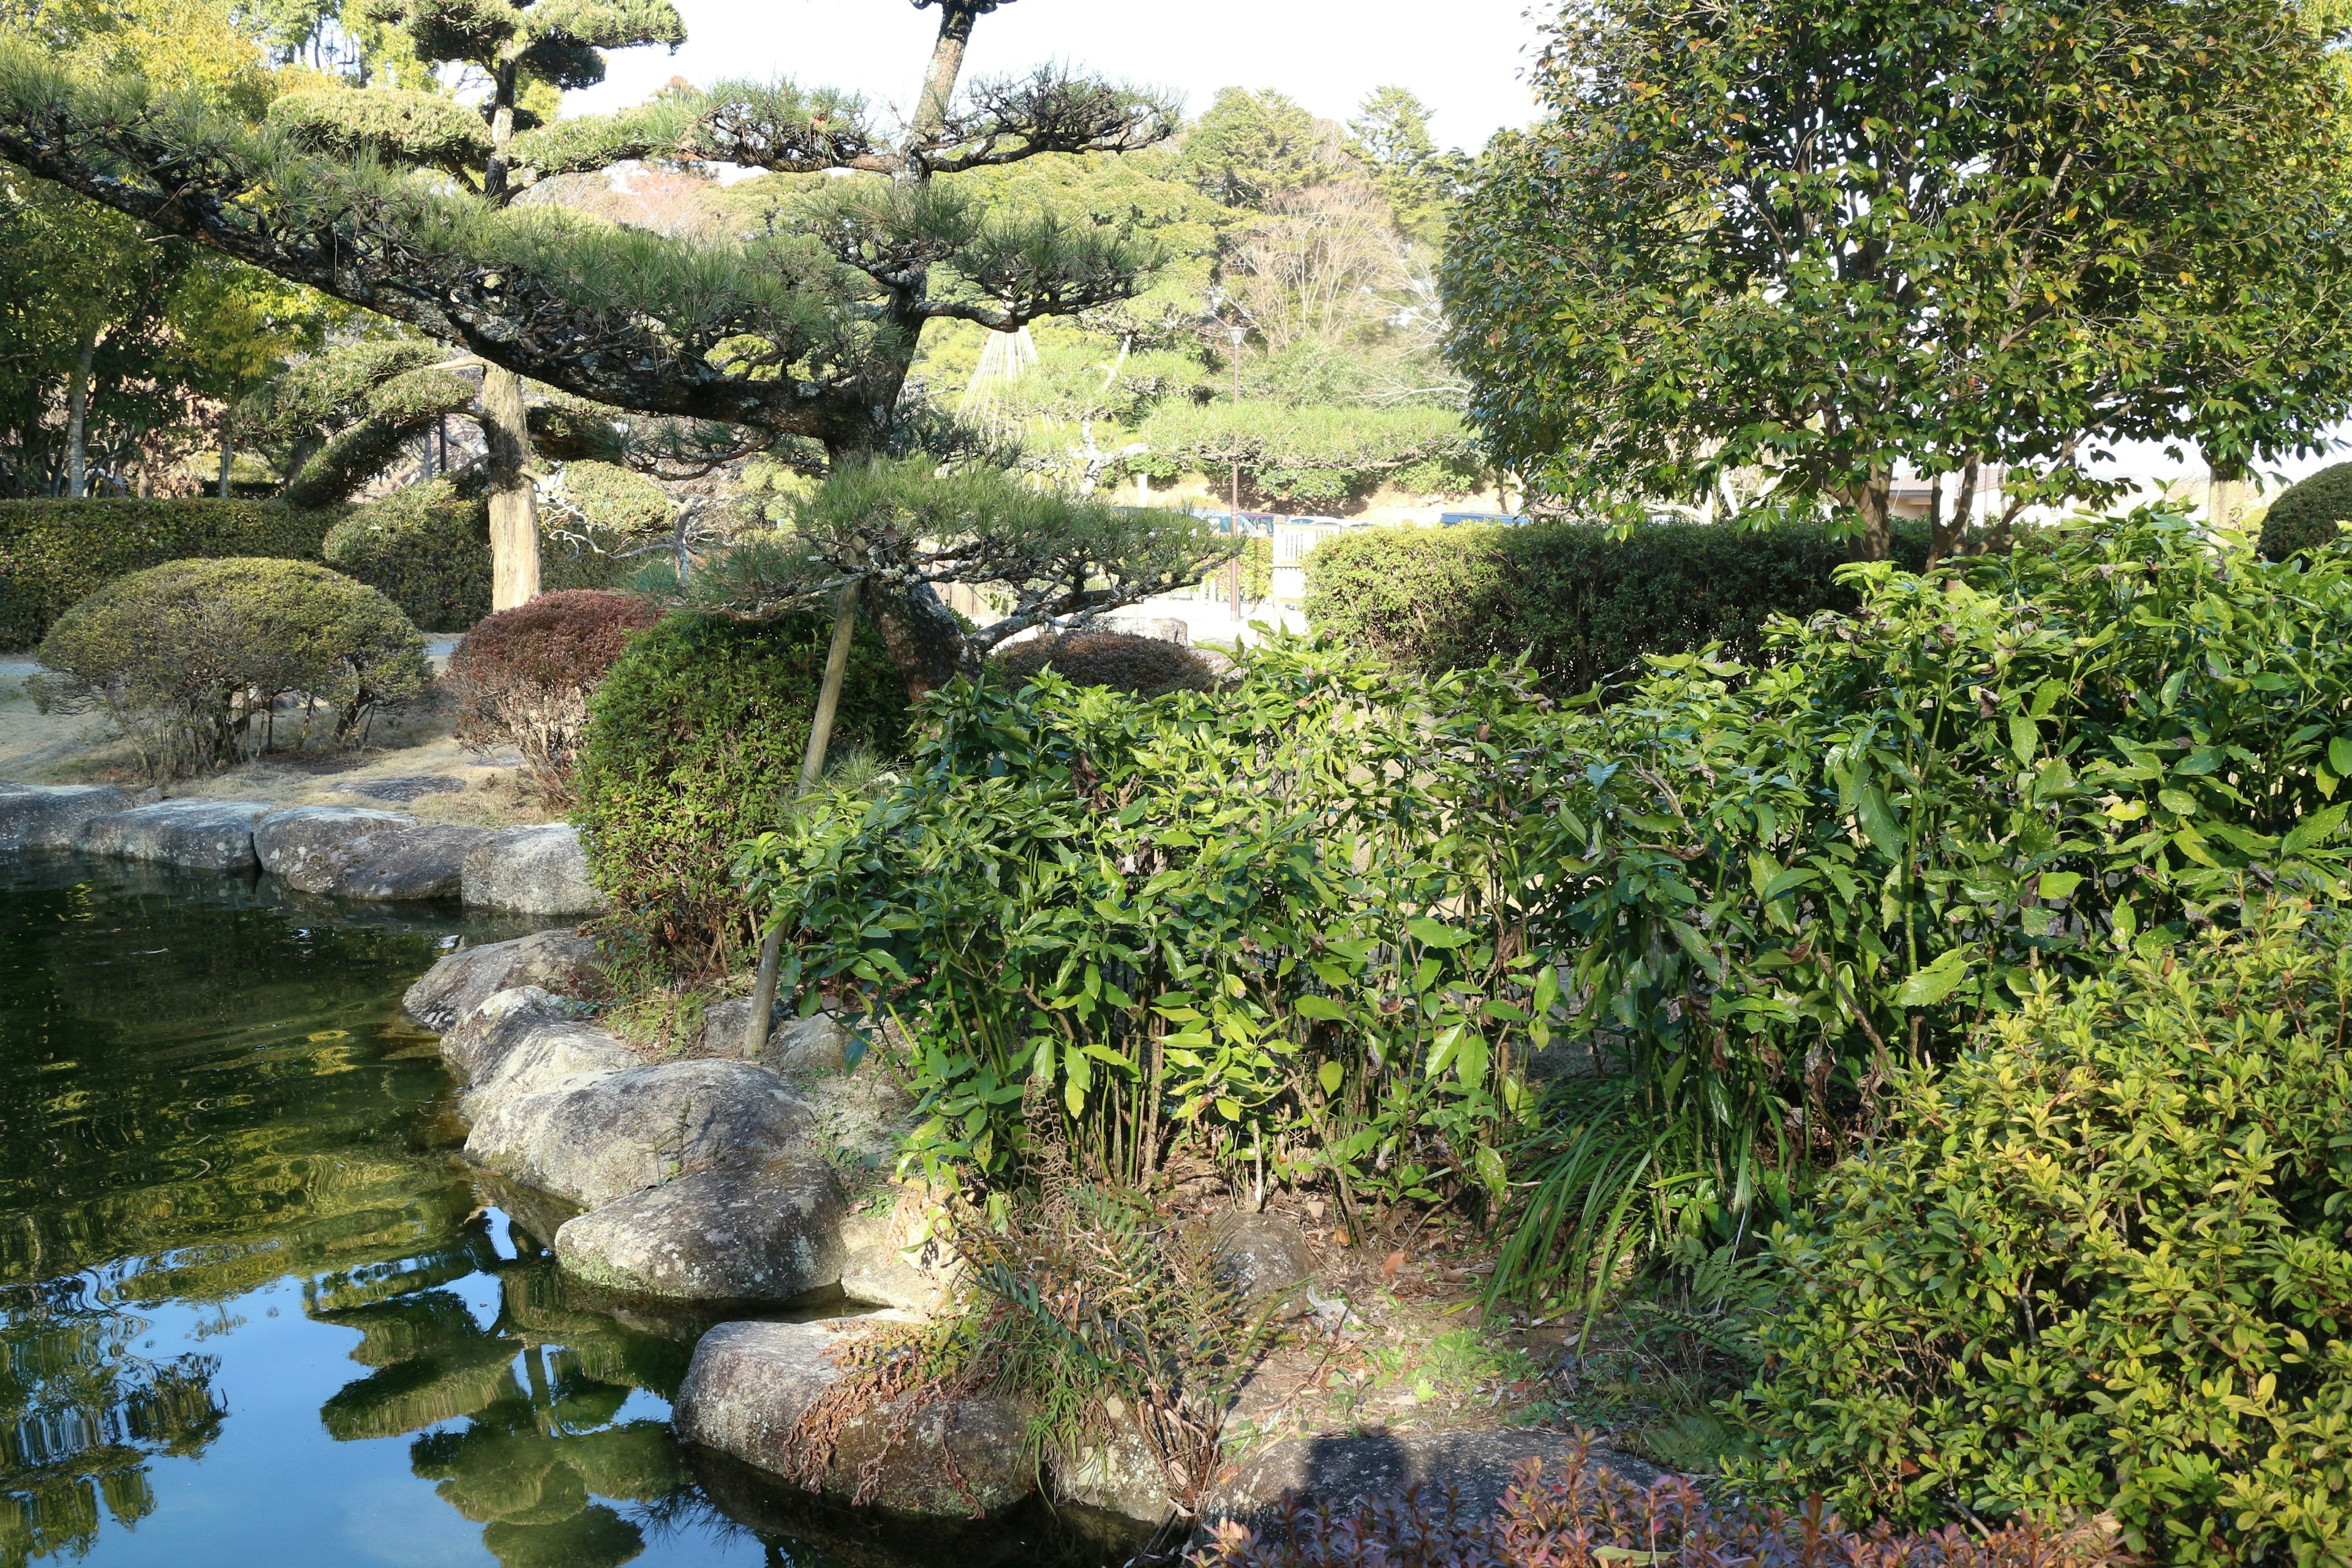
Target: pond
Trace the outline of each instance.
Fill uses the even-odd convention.
[[[270,884],[61,857],[0,862],[0,1568],[47,1560],[199,1568],[275,1564],[600,1568],[629,1562],[701,1568],[1117,1561],[1123,1554],[1038,1511],[943,1535],[909,1534],[786,1496],[721,1458],[682,1449],[667,1419],[700,1322],[588,1295],[561,1277],[520,1195],[492,1191],[457,1159],[453,1086],[431,1040],[401,1021],[399,993],[459,936],[489,941],[524,929],[294,902]]]

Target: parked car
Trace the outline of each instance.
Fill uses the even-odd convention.
[[[1533,519],[1528,516],[1486,512],[1463,511],[1442,512],[1438,521],[1439,527],[1450,527],[1461,524],[1481,524],[1524,525],[1533,522]]]

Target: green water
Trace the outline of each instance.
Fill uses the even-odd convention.
[[[793,1568],[1117,1560],[1038,1516],[927,1536],[811,1508],[673,1438],[667,1408],[702,1323],[586,1295],[557,1274],[521,1195],[489,1189],[457,1160],[451,1082],[429,1040],[400,1022],[399,992],[460,935],[491,941],[517,929],[293,902],[269,884],[60,858],[0,863],[0,1568],[46,1560],[198,1568],[281,1564],[601,1568],[613,1564],[793,1564]]]

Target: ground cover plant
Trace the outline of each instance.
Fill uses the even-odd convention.
[[[509,744],[522,752],[527,769],[545,787],[562,788],[572,768],[588,716],[588,700],[634,636],[659,620],[659,607],[639,596],[605,591],[576,590],[544,595],[523,605],[488,616],[475,626],[452,656],[444,680],[457,700],[456,734],[464,743],[482,749]]]

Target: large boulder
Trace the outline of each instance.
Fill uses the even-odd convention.
[[[475,1123],[465,1148],[468,1159],[592,1209],[648,1186],[719,1164],[762,1162],[793,1150],[810,1121],[810,1109],[774,1072],[740,1062],[698,1059],[631,1068],[571,1082],[491,1104]]]
[[[840,1184],[824,1160],[794,1152],[755,1166],[731,1165],[703,1170],[618,1199],[567,1222],[554,1239],[560,1263],[566,1271],[594,1285],[627,1293],[691,1300],[781,1303],[835,1290],[845,1254],[841,1230],[845,1205]]]
[[[1574,1441],[1564,1434],[1524,1430],[1391,1433],[1373,1436],[1322,1434],[1284,1439],[1256,1452],[1213,1492],[1202,1512],[1207,1524],[1230,1518],[1261,1529],[1280,1520],[1286,1492],[1338,1510],[1419,1483],[1432,1492],[1455,1491],[1463,1518],[1474,1521],[1499,1519],[1501,1500],[1523,1461],[1537,1458],[1554,1474],[1565,1467]],[[1662,1474],[1654,1466],[1613,1453],[1596,1450],[1587,1462],[1601,1464],[1639,1485],[1652,1485]]]
[[[855,1214],[845,1223],[844,1237],[848,1248],[840,1280],[842,1290],[852,1300],[926,1319],[947,1310],[961,1282],[962,1264],[951,1248],[932,1234],[936,1205],[921,1183],[899,1184],[893,1203],[886,1212]]]
[[[502,1106],[561,1088],[578,1087],[591,1078],[640,1067],[641,1059],[611,1033],[583,1022],[558,1019],[541,1022],[513,1039],[510,1047],[460,1097],[459,1110],[469,1121],[478,1122]]]
[[[1108,1436],[1079,1451],[1067,1465],[1056,1469],[1055,1489],[1064,1500],[1156,1526],[1175,1510],[1167,1474],[1146,1442],[1132,1415],[1113,1397]]]
[[[879,1460],[869,1500],[901,1513],[947,1517],[981,1517],[999,1512],[1025,1498],[1034,1488],[1033,1468],[1025,1460],[1025,1415],[1008,1400],[975,1398],[929,1402],[910,1407],[905,1400],[882,1403],[851,1413],[832,1426],[832,1448],[815,1479],[815,1489],[829,1496],[855,1500],[870,1464]],[[721,1324],[702,1337],[672,1409],[679,1435],[779,1477],[794,1477],[801,1418],[846,1373],[838,1357],[843,1337],[862,1331],[855,1319],[801,1323],[752,1321]]]
[[[488,828],[425,825],[404,814],[360,807],[312,806],[273,812],[254,826],[254,847],[263,870],[298,891],[349,898],[396,901],[457,898],[467,856],[494,837]]]
[[[482,842],[466,857],[463,873],[463,899],[466,905],[533,915],[579,915],[603,912],[610,903],[590,880],[588,864],[577,828],[566,822],[502,830]]]
[[[541,985],[520,985],[496,992],[463,1015],[442,1035],[440,1048],[443,1058],[464,1082],[471,1083],[488,1077],[504,1058],[541,1026],[571,1022],[574,1016],[569,1004]]]
[[[424,1027],[445,1032],[492,994],[510,988],[536,985],[562,996],[581,991],[596,974],[600,963],[594,942],[568,929],[541,931],[520,939],[459,949],[438,961],[403,997],[403,1011]]]
[[[82,824],[76,840],[83,850],[93,854],[206,870],[251,871],[258,866],[253,842],[253,825],[276,808],[268,803],[227,801],[189,797],[148,805],[90,818]]]
[[[73,847],[82,826],[93,817],[121,812],[131,804],[123,791],[106,785],[31,785],[0,782],[0,851]]]

